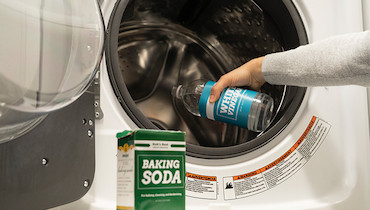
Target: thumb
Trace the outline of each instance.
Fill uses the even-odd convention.
[[[230,86],[230,82],[226,79],[222,77],[221,77],[219,81],[211,88],[211,94],[210,92],[209,102],[212,103],[216,102],[219,98],[221,93],[226,87]]]

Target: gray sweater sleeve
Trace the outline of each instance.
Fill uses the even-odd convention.
[[[326,86],[353,85],[370,86],[370,31],[336,36],[319,41],[287,51],[266,55],[262,64],[262,71],[267,82],[271,84],[283,85],[306,86]]]

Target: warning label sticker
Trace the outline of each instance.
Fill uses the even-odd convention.
[[[189,173],[186,173],[186,196],[198,198],[216,200],[217,198],[217,177],[215,176],[206,176]]]
[[[224,200],[229,200],[242,198],[254,195],[272,188],[286,180],[304,166],[317,150],[325,138],[331,127],[328,123],[314,116],[311,120],[305,131],[299,139],[290,149],[277,159],[269,164],[257,170],[247,173],[235,176],[225,177],[223,179]]]

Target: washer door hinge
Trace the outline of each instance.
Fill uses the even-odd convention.
[[[100,70],[96,73],[93,84],[94,86],[94,101],[95,115],[95,119],[99,120],[103,118],[104,115],[101,109],[100,104]]]

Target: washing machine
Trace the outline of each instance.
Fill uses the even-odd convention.
[[[329,87],[307,87],[264,85],[260,90],[273,97],[275,105],[272,123],[264,132],[256,133],[237,127],[193,116],[187,112],[181,101],[173,98],[170,93],[173,86],[188,83],[199,78],[217,81],[219,77],[255,57],[288,50],[332,36],[364,30],[363,25],[363,2],[359,0],[273,0],[206,0],[202,1],[126,0],[99,0],[100,6],[106,28],[105,39],[105,51],[94,85],[93,102],[90,107],[94,117],[81,116],[84,120],[80,128],[84,133],[88,129],[95,151],[81,156],[90,161],[88,166],[83,162],[74,164],[89,172],[81,182],[74,181],[76,195],[54,203],[49,202],[47,207],[57,210],[72,209],[88,209],[93,210],[116,209],[116,164],[117,144],[116,133],[137,128],[179,130],[186,131],[186,209],[232,210],[245,209],[370,209],[370,203],[370,147],[367,98],[366,88],[355,86]],[[67,197],[69,190],[63,188],[59,191],[60,197]],[[54,166],[50,160],[49,167]]]

